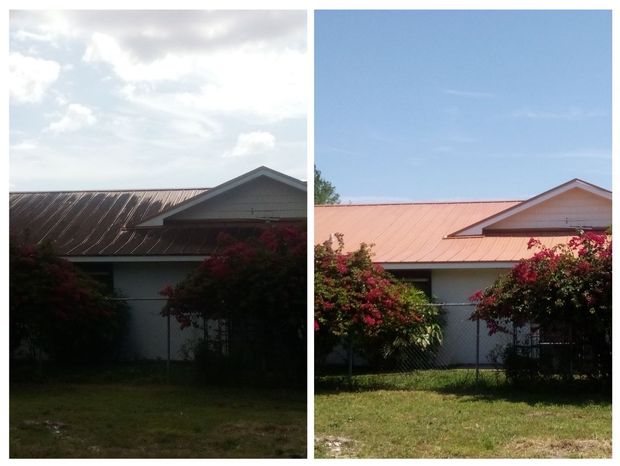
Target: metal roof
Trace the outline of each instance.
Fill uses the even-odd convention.
[[[206,188],[189,189],[110,191],[36,192],[18,192],[10,194],[10,211],[9,228],[12,235],[26,235],[31,242],[52,241],[58,253],[63,256],[142,256],[179,255],[204,255],[212,252],[216,244],[217,235],[224,230],[243,236],[254,232],[257,225],[216,225],[210,224],[172,225],[150,228],[134,228],[143,220],[164,212],[187,200],[206,192]]]
[[[464,202],[352,205],[315,206],[315,243],[322,243],[336,233],[343,233],[346,251],[356,249],[362,243],[373,244],[373,261],[384,264],[413,263],[433,264],[446,263],[510,262],[532,255],[533,251],[526,249],[530,236],[539,237],[544,245],[551,246],[566,242],[573,234],[569,232],[539,232],[535,234],[519,233],[521,234],[470,237],[447,237],[452,233],[521,203],[523,201],[494,201],[490,202]]]

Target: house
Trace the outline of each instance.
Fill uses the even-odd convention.
[[[267,225],[277,222],[306,227],[307,209],[307,183],[265,167],[261,167],[212,188],[151,190],[41,192],[10,192],[10,234],[26,237],[36,243],[50,239],[58,254],[119,291],[128,301],[130,308],[130,328],[124,353],[127,358],[154,359],[167,357],[167,323],[160,313],[165,301],[158,293],[167,285],[175,285],[215,249],[219,233],[226,232],[240,239],[257,233]],[[171,330],[171,358],[183,358],[183,348],[189,340],[202,336],[203,331],[189,328],[181,331],[175,321]],[[217,322],[210,322],[209,332],[218,332]]]
[[[524,201],[434,202],[361,205],[315,206],[315,243],[322,243],[338,232],[344,235],[345,249],[354,250],[362,243],[373,244],[374,261],[397,276],[412,282],[442,303],[466,303],[473,293],[492,284],[496,277],[512,267],[519,259],[528,257],[535,252],[527,248],[528,239],[535,237],[548,247],[567,242],[579,230],[606,230],[612,223],[612,193],[607,190],[578,179],[570,181]],[[446,306],[446,324],[440,356],[447,364],[471,364],[476,362],[476,323],[467,319],[473,310],[472,306]],[[481,324],[480,362],[491,362],[491,352],[496,346],[506,342],[507,336],[499,334],[490,337]]]

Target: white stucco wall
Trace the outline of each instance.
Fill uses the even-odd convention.
[[[444,329],[444,343],[438,355],[440,363],[453,365],[468,364],[476,364],[476,322],[468,320],[474,306],[452,306],[446,308],[445,318],[447,323]],[[461,303],[468,302],[468,298],[477,291],[491,285],[497,276],[501,273],[505,273],[508,269],[461,269],[457,270],[432,270],[432,294],[439,302],[452,303]],[[499,333],[489,337],[485,322],[480,322],[480,364],[487,364],[493,362],[489,357],[492,350],[498,345],[502,345],[512,340],[511,336]]]
[[[114,263],[114,287],[120,291],[125,298],[146,298],[161,297],[158,292],[168,285],[173,285],[185,277],[199,263],[195,262],[136,262],[132,263]],[[130,309],[130,316],[129,329],[124,350],[126,357],[130,359],[167,359],[167,319],[159,314],[166,301],[129,301]],[[189,327],[181,331],[177,321],[171,317],[171,359],[182,359],[181,348],[188,339],[201,336],[200,330]]]

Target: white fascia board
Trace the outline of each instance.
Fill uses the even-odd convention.
[[[60,257],[71,262],[82,263],[86,262],[91,263],[126,262],[200,262],[206,259],[209,256],[62,256]]]
[[[224,183],[209,190],[203,194],[197,196],[193,199],[167,211],[157,216],[147,220],[137,225],[139,227],[162,226],[165,218],[169,217],[185,210],[205,201],[244,184],[261,176],[265,176],[307,193],[307,185],[301,181],[287,175],[277,172],[266,167],[259,167],[259,168]]]
[[[467,228],[448,235],[448,237],[471,236],[482,236],[483,229],[539,204],[570,190],[577,188],[610,200],[612,199],[612,193],[608,191],[577,179],[571,181],[525,201],[518,205],[507,209]]]
[[[502,262],[460,262],[446,263],[448,262],[436,263],[377,263],[386,270],[438,270],[461,269],[506,269],[511,268],[518,262],[514,261],[506,261]]]

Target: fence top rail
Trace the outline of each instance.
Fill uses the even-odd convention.
[[[467,302],[462,302],[460,303],[430,303],[425,305],[429,306],[433,306],[437,307],[446,306],[473,306],[477,305],[475,303]]]
[[[114,301],[166,301],[169,299],[165,297],[108,297],[107,300]]]
[[[107,300],[114,301],[166,301],[169,299],[166,297],[108,297]],[[454,303],[432,303],[424,304],[424,306],[440,307],[445,306],[475,306],[475,303],[465,302],[456,302]]]

